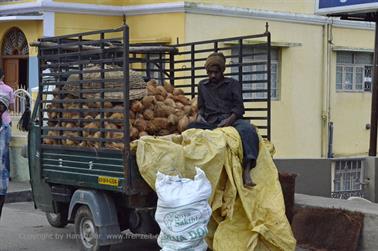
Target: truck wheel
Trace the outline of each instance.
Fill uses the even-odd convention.
[[[46,218],[50,225],[56,228],[64,228],[68,223],[67,217],[67,213],[63,212],[59,212],[61,213],[46,213]]]
[[[95,225],[92,214],[90,210],[87,206],[80,206],[75,216],[75,233],[81,238],[77,238],[78,244],[82,246],[80,250],[85,251],[106,251],[110,250],[110,245],[106,246],[99,246],[98,239],[98,229]]]

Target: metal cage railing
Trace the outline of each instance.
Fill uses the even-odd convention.
[[[222,52],[226,58],[226,65],[225,76],[234,78],[240,82],[242,86],[243,97],[246,110],[245,118],[250,120],[257,127],[264,138],[271,140],[271,37],[267,24],[265,33],[255,35],[243,36],[186,43],[169,46],[171,50],[165,50],[155,51],[151,50],[143,54],[135,52],[130,54],[130,62],[138,62],[141,64],[131,64],[132,69],[143,73],[146,79],[156,78],[161,83],[168,82],[185,90],[185,94],[193,98],[197,95],[197,90],[199,81],[207,77],[204,65],[208,55],[213,52]],[[146,45],[132,45],[142,47]],[[251,48],[256,49],[251,52]]]
[[[44,148],[75,149],[82,151],[94,151],[90,147],[78,146],[78,142],[87,142],[88,145],[97,144],[96,151],[110,151],[105,146],[113,142],[123,143],[123,154],[125,158],[125,163],[128,163],[130,137],[129,112],[130,102],[129,98],[130,82],[129,70],[133,70],[142,74],[145,80],[156,78],[161,84],[167,82],[184,90],[186,95],[194,98],[197,94],[198,81],[207,77],[204,64],[208,55],[213,52],[223,52],[226,58],[226,67],[225,76],[232,77],[238,80],[241,84],[246,110],[245,118],[250,119],[256,126],[264,138],[271,139],[271,100],[270,96],[271,88],[271,38],[267,24],[265,32],[261,34],[203,41],[172,45],[142,44],[129,44],[129,26],[113,29],[96,31],[53,37],[42,38],[37,42],[40,74],[39,81],[40,98],[38,119],[41,130],[41,152]],[[111,99],[112,102],[122,104],[122,109],[114,107],[108,107],[109,98],[108,93],[122,93],[121,97]],[[46,145],[44,140],[74,142],[73,146],[55,145]],[[111,112],[123,113],[122,119],[112,119],[105,116]],[[110,139],[106,137],[108,133],[121,133],[122,137]],[[88,74],[97,74],[98,79],[89,79],[84,77]],[[121,125],[117,128],[107,128],[109,122]],[[107,82],[116,83],[118,87],[107,88]],[[64,89],[67,84],[75,87],[75,91]],[[90,123],[97,123],[97,128],[84,127]],[[121,73],[112,77],[106,77],[116,72]],[[251,96],[251,94],[264,94],[259,97]],[[92,84],[94,88],[83,88]],[[71,118],[62,114],[72,114]],[[97,114],[89,118],[87,114]],[[96,131],[96,137],[90,134]],[[86,97],[92,94],[95,95],[90,98]],[[89,103],[97,105],[89,107]],[[56,113],[60,116],[50,116]]]

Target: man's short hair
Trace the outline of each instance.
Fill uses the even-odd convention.
[[[4,76],[4,72],[2,68],[0,68],[0,78]]]

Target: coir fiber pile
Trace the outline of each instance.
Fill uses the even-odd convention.
[[[363,223],[364,216],[360,213],[350,212],[344,210],[336,209],[304,208],[300,208],[296,212],[293,219],[292,226],[295,237],[299,246],[312,250],[333,251],[333,250],[342,251],[357,251],[359,238]]]

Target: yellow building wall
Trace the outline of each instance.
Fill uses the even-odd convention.
[[[331,119],[334,123],[334,152],[336,156],[347,156],[366,155],[369,148],[370,130],[366,130],[366,124],[370,124],[371,102],[371,92],[336,92],[336,52],[333,53],[332,72],[332,94],[331,99],[332,103],[331,110]],[[368,48],[373,49],[374,41],[374,31],[349,29],[333,28],[333,42],[335,46],[342,46],[356,48]]]
[[[126,17],[126,22],[130,29],[130,37],[133,42],[161,42],[176,43],[176,37],[181,41],[185,41],[185,13],[171,13],[169,14],[156,14],[137,16],[132,16]]]
[[[181,13],[172,13],[168,14],[155,14],[135,16],[126,17],[126,23],[130,28],[130,38],[131,42],[176,42],[176,38],[179,38],[180,42],[184,40],[184,34],[185,14]],[[77,14],[57,13],[55,16],[55,33],[57,36],[61,35],[77,33],[96,30],[117,28],[123,26],[123,17],[119,16],[102,16]]]
[[[276,145],[277,157],[319,157],[321,153],[321,120],[322,98],[322,26],[274,22],[269,22],[273,42],[301,43],[301,46],[296,47],[282,48],[281,52],[280,83],[281,92],[279,101],[272,101],[272,142]],[[265,21],[242,18],[226,17],[192,14],[188,14],[186,21],[186,42],[243,35],[257,34],[265,32]],[[201,32],[198,32],[198,27],[201,27]]]
[[[0,36],[1,46],[0,48],[2,48],[2,42],[6,34],[10,29],[15,27],[20,29],[25,35],[29,44],[35,41],[43,35],[43,26],[42,21],[17,21],[13,22],[10,22],[0,23]],[[37,56],[38,51],[36,47],[30,47],[29,45],[29,56]]]
[[[123,18],[120,16],[102,16],[94,15],[78,14],[56,13],[55,16],[55,35],[59,36],[60,35],[71,34],[89,31],[118,28],[123,25]]]

